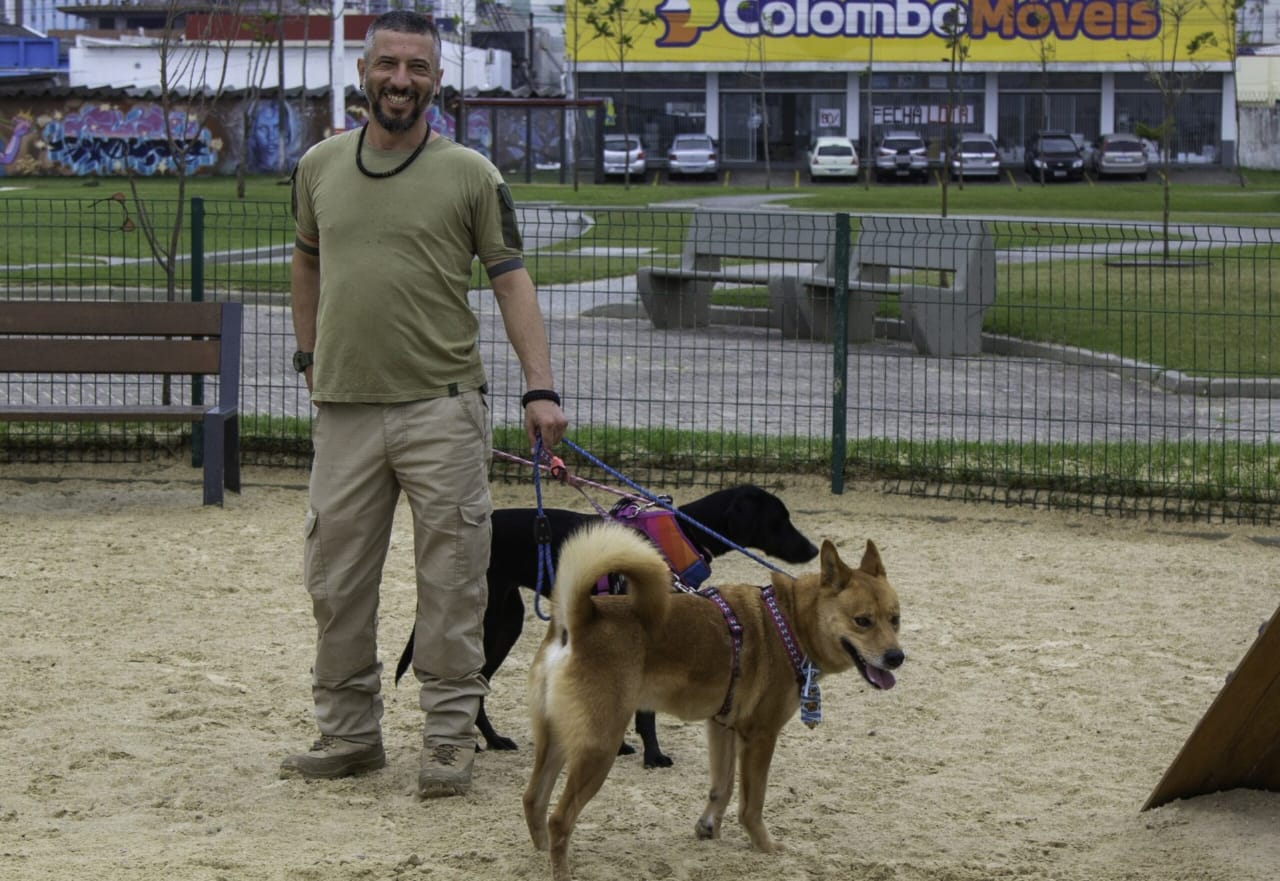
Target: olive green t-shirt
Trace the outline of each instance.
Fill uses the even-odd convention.
[[[522,257],[522,245],[511,198],[497,169],[480,154],[443,137],[435,138],[403,171],[386,178],[369,178],[356,167],[357,129],[315,144],[299,161],[294,178],[294,218],[298,232],[319,240],[320,283],[312,399],[318,402],[393,403],[420,400],[480,388],[486,381],[477,344],[478,320],[467,300],[474,256],[484,264]],[[365,167],[373,173],[388,171],[400,165],[410,153],[373,150],[366,141],[360,153]]]

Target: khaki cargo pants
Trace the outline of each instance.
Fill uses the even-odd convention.
[[[413,666],[420,685],[420,704],[426,715],[424,742],[431,747],[444,742],[472,749],[474,719],[489,685],[480,672],[484,661],[482,626],[487,597],[486,574],[490,552],[492,507],[486,479],[492,450],[487,406],[480,391],[395,405],[318,403],[313,435],[315,451],[306,521],[304,573],[317,627],[316,659],[312,672],[316,719],[321,733],[370,744],[380,739],[382,665],[376,652],[379,590],[399,496],[403,490],[412,512],[417,591],[416,633]],[[408,622],[397,622],[396,639],[408,636]]]

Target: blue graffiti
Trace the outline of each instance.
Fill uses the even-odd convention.
[[[77,111],[44,124],[42,132],[50,160],[63,166],[76,175],[118,175],[128,173],[150,176],[175,172],[175,162],[166,133],[162,108],[155,104],[137,105],[124,112],[111,107],[87,104]],[[217,157],[209,130],[200,126],[182,111],[172,111],[169,118],[175,144],[184,158],[187,173],[216,165]]]

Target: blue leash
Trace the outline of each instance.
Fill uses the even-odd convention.
[[[742,553],[749,558],[770,570],[791,577],[788,573],[723,536],[708,528],[677,508],[671,503],[649,492],[643,488],[566,438],[562,438],[562,442],[592,463],[626,485],[648,501],[660,507],[701,531],[716,538],[727,546]]]
[[[533,477],[536,501],[536,513],[534,530],[538,556],[538,571],[535,589],[534,612],[541,621],[550,621],[550,616],[542,611],[540,603],[543,596],[543,583],[550,585],[554,580],[554,568],[551,543],[552,537],[549,521],[544,513],[542,499],[540,480],[540,465],[543,453],[541,435],[536,438],[533,454]]]
[[[678,509],[673,504],[651,493],[597,458],[567,438],[562,438],[562,442],[581,456],[633,490],[642,497],[748,557],[771,571],[791,577],[788,573],[698,522]],[[535,592],[534,612],[542,621],[549,621],[549,615],[544,615],[540,607],[544,577],[554,581],[554,567],[552,559],[550,525],[543,511],[540,480],[540,465],[543,453],[541,436],[535,441],[533,471],[537,512],[535,519],[535,538],[538,544],[538,574]],[[808,658],[804,658],[801,670],[803,680],[800,684],[801,718],[804,724],[811,729],[821,722],[821,694],[817,679],[819,671]]]

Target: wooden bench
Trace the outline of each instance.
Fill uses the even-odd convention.
[[[243,309],[239,303],[104,302],[64,302],[0,301],[0,373],[66,375],[69,381],[22,388],[25,401],[0,404],[0,422],[190,422],[203,427],[204,448],[201,455],[193,442],[193,464],[204,463],[204,504],[223,504],[223,488],[240,491],[238,406]],[[129,376],[218,376],[217,403],[211,407],[198,402],[201,395],[185,394],[176,383],[169,388],[173,402],[163,402],[160,383],[106,381],[77,384],[73,377],[84,374]]]
[[[692,214],[678,267],[649,266],[637,268],[637,292],[654,326],[660,329],[705,327],[712,323],[715,312],[711,305],[711,292],[717,284],[767,285],[771,279],[810,272],[830,254],[834,223],[832,215],[771,212],[733,212],[699,211]],[[750,263],[724,265],[726,259],[754,261]],[[771,310],[761,310],[769,320]]]
[[[980,354],[984,313],[994,303],[996,286],[994,242],[984,222],[968,219],[869,216],[861,219],[849,259],[848,338],[851,342],[866,342],[874,338],[876,313],[881,298],[897,294],[901,315],[917,351],[936,356]],[[787,277],[776,280],[770,287],[770,295],[786,337],[831,340],[834,334],[834,252],[830,252],[819,269],[810,277]]]

